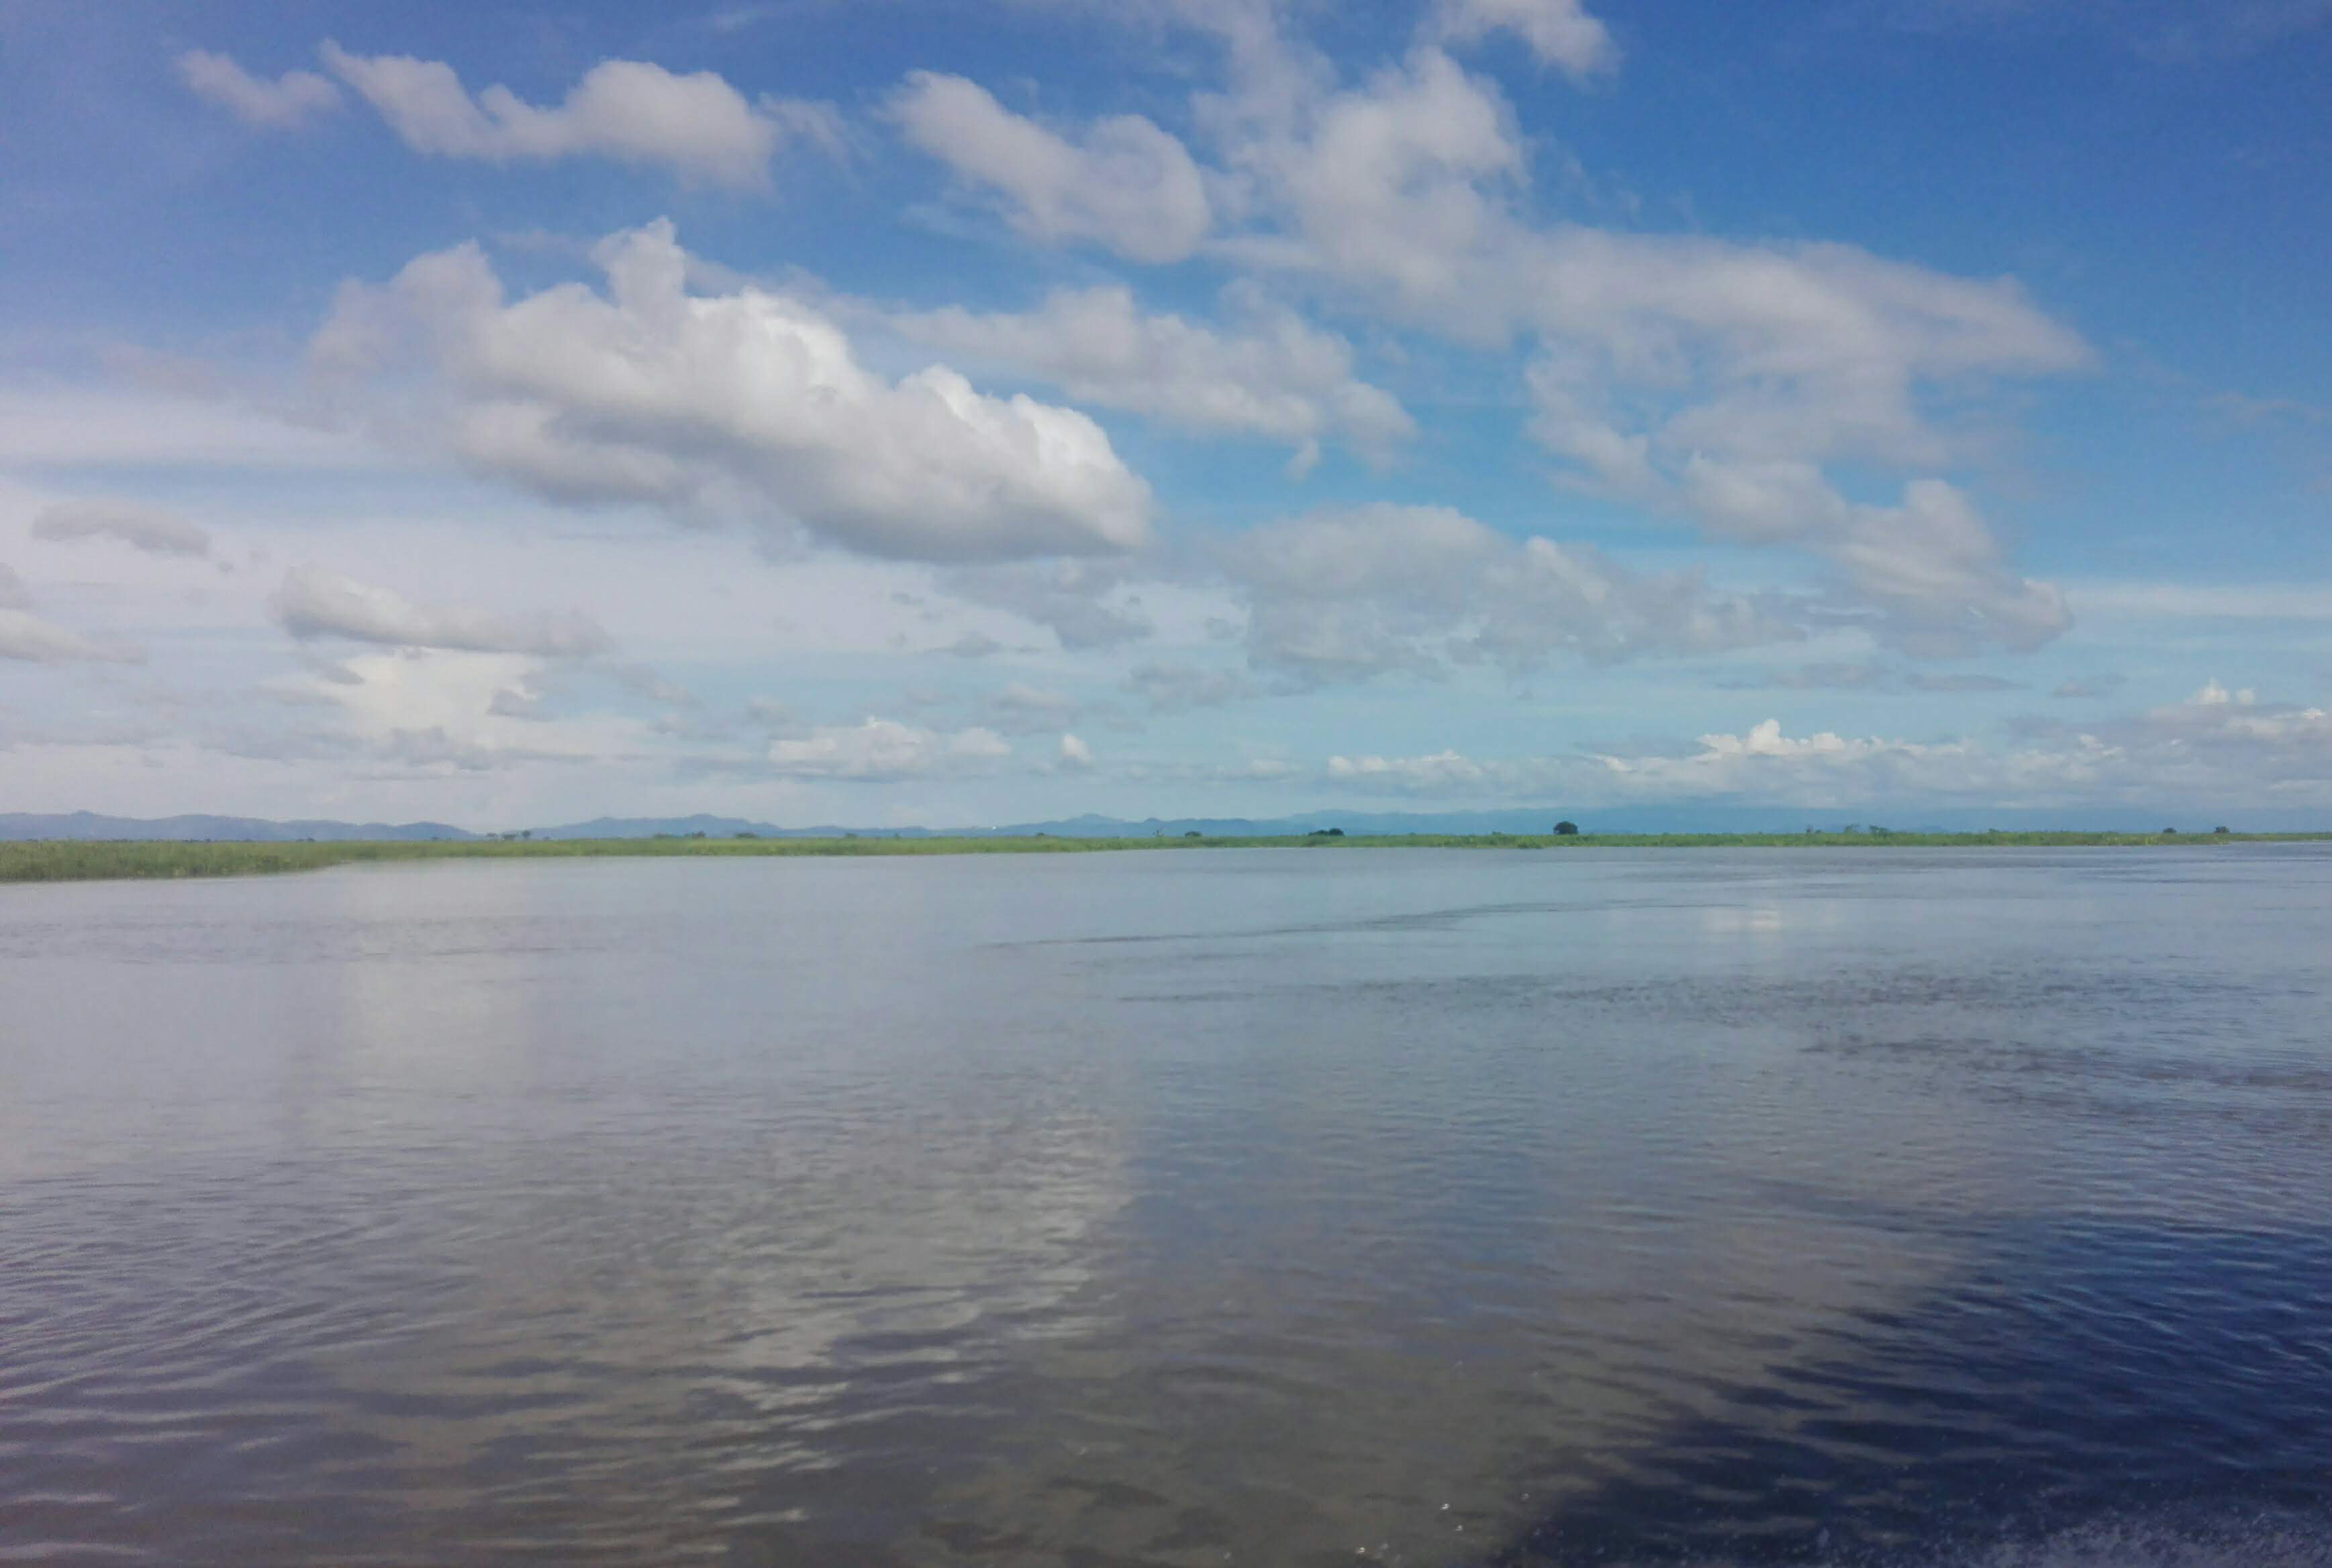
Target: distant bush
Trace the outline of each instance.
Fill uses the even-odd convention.
[[[1568,820],[1556,822],[1553,829],[1553,836],[1563,837],[1578,836],[1580,830],[1575,823]]]
[[[1199,830],[1189,830],[1182,836],[1187,839],[1196,839],[1204,837]]]

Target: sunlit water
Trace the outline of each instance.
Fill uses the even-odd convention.
[[[243,1563],[1630,1563],[2275,1568],[2332,1563],[2332,856],[2313,846],[2176,851],[1217,852],[1075,856],[411,865],[225,883],[0,888],[0,1559]]]

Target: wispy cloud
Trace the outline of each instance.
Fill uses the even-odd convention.
[[[254,76],[225,54],[194,49],[179,55],[176,62],[180,79],[198,96],[227,110],[248,125],[274,129],[291,129],[338,107],[341,97],[332,82],[315,72],[293,69],[272,80]]]
[[[578,611],[508,617],[469,607],[425,607],[392,591],[308,565],[289,571],[271,602],[275,616],[286,631],[302,640],[333,638],[392,646],[492,653],[519,653],[553,658],[580,657],[603,652],[612,645],[606,631]]]
[[[152,555],[205,557],[211,552],[211,538],[202,528],[173,513],[129,502],[99,500],[61,502],[46,507],[33,521],[31,531],[35,538],[54,540],[110,539]]]

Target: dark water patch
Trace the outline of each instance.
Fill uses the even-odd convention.
[[[1731,1396],[1726,1409],[1667,1430],[1643,1448],[1614,1457],[1615,1475],[1569,1497],[1485,1562],[1497,1568],[1545,1564],[1900,1565],[2115,1561],[2094,1554],[2126,1549],[2132,1562],[2332,1563],[2332,1233],[2054,1223],[2014,1227],[1991,1238],[1974,1269],[1916,1303],[1849,1318],[1821,1334],[1815,1353],[1769,1369],[1765,1382]]]

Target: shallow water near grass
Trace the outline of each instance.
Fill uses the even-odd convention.
[[[2273,1568],[2332,1563],[2332,849],[2238,845],[2205,856],[2146,850],[1374,852],[411,864],[231,882],[0,887],[0,1559],[230,1563],[1818,1564],[1824,1568]]]

